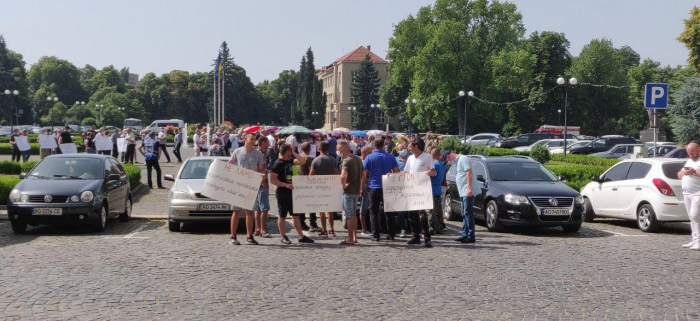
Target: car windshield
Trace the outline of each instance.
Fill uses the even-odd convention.
[[[179,179],[205,179],[209,168],[212,163],[212,159],[202,159],[198,160],[191,160],[186,163],[182,172]]]
[[[678,180],[678,173],[684,165],[686,163],[682,162],[668,162],[670,163],[665,163],[661,165],[664,175],[667,179]]]
[[[557,177],[548,170],[542,165],[538,163],[524,162],[498,162],[494,163],[490,163],[489,166],[490,171],[493,176],[493,181],[557,181]]]
[[[27,177],[34,177],[42,179],[84,179],[88,180],[101,179],[103,177],[101,168],[102,160],[95,158],[78,158],[57,157],[53,158],[46,158],[36,165]]]

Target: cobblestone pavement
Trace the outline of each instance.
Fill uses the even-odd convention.
[[[344,247],[337,244],[340,239],[316,238],[316,244],[283,246],[278,238],[258,239],[260,246],[229,246],[226,226],[188,225],[183,232],[169,233],[165,221],[134,220],[126,224],[110,220],[106,232],[99,234],[88,232],[84,228],[34,227],[23,235],[12,234],[7,221],[0,221],[0,313],[5,320],[26,319],[156,319],[319,320],[338,319],[491,320],[495,319],[538,320],[563,319],[572,320],[643,319],[665,320],[700,319],[700,283],[698,276],[700,253],[680,248],[689,239],[689,225],[680,223],[667,225],[658,234],[644,234],[635,228],[634,222],[605,221],[586,225],[579,233],[565,234],[559,229],[512,230],[507,233],[490,233],[478,226],[476,244],[465,245],[452,242],[462,223],[450,223],[448,233],[434,238],[434,249],[405,245],[406,240],[374,243],[363,237],[360,245]],[[339,237],[346,235],[340,226]]]

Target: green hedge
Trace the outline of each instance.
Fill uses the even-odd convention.
[[[609,168],[608,166],[597,166],[573,164],[569,164],[558,162],[548,162],[545,166],[557,175],[565,176],[567,185],[579,191],[581,187],[592,181],[592,178],[599,176]]]
[[[567,154],[565,161],[567,163],[585,165],[600,166],[604,166],[611,167],[621,161],[617,159],[609,159],[603,158],[584,155],[571,154]],[[554,155],[551,159],[557,160],[561,160],[561,155]]]
[[[130,186],[132,190],[139,184],[140,184],[141,174],[141,169],[138,165],[128,164],[122,164],[129,178]]]
[[[31,134],[33,135],[27,135],[29,144],[30,143],[38,143],[38,137],[39,136]],[[0,143],[9,143],[10,141],[10,136],[2,136],[4,137],[0,137]],[[82,136],[72,136],[73,141],[81,141],[83,140]]]
[[[25,163],[21,164],[17,162],[13,162],[8,160],[0,161],[0,174],[5,175],[18,175],[21,173],[27,173],[39,162],[35,161],[29,161]]]
[[[8,155],[12,154],[12,145],[8,143],[0,143],[0,154],[4,155]],[[33,155],[39,155],[40,153],[40,145],[37,143],[30,143],[30,154]],[[78,151],[80,152],[84,151],[84,145],[81,137],[79,140],[74,140],[75,143]]]
[[[6,205],[10,193],[14,187],[14,186],[18,184],[20,180],[17,175],[0,175],[0,205]]]

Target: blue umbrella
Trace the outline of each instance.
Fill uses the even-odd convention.
[[[349,133],[350,135],[358,137],[365,137],[368,135],[365,132],[361,131],[353,131]]]

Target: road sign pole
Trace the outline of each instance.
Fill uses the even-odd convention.
[[[653,142],[654,140],[653,149],[653,156],[655,159],[657,155],[656,155],[657,135],[657,110],[655,109],[653,109]]]

